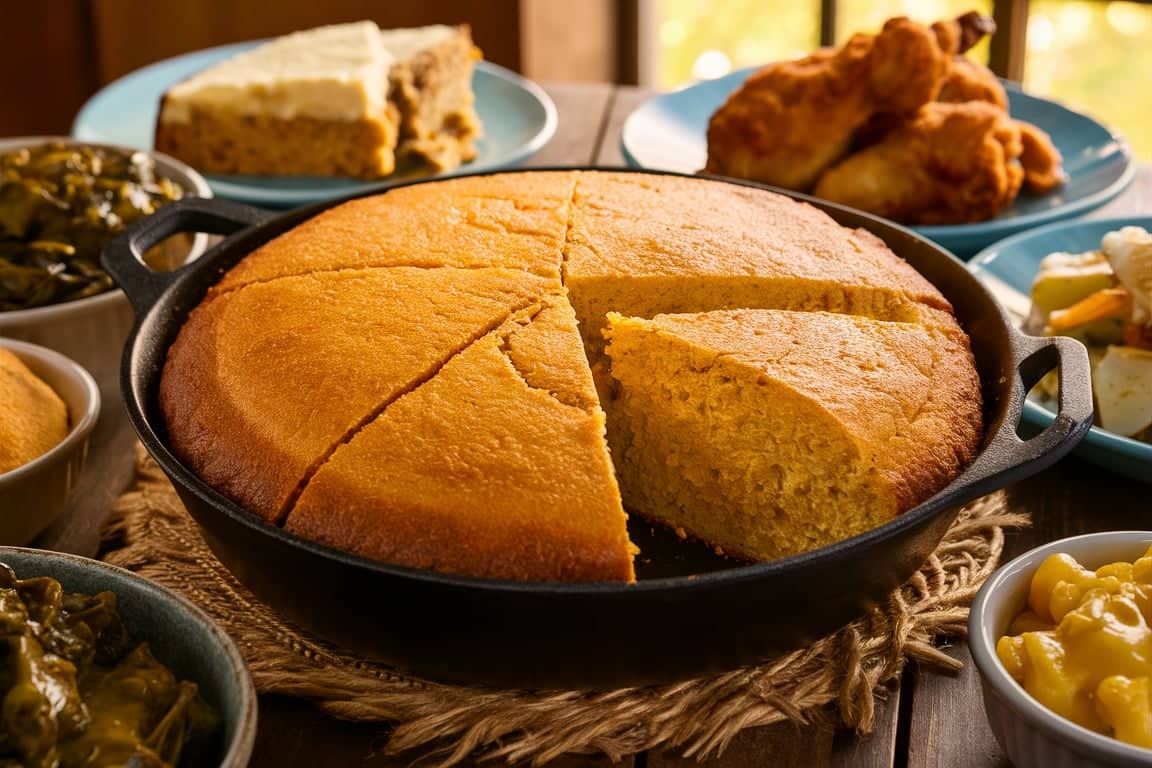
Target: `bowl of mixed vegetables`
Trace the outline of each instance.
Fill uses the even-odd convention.
[[[133,318],[128,302],[101,267],[99,257],[104,246],[130,224],[148,216],[170,202],[189,196],[211,197],[211,190],[201,175],[181,162],[157,153],[121,147],[85,143],[58,137],[0,138],[0,335],[48,347],[75,359],[103,383],[116,381],[120,354]],[[206,250],[207,235],[177,235],[146,254],[149,264],[159,270],[175,269]]]
[[[1092,364],[1096,424],[1075,452],[1102,466],[1145,482],[1152,482],[1152,216],[1065,222],[1040,228],[1004,240],[984,250],[969,263],[970,269],[990,288],[1024,331],[1034,334],[1071,336],[1086,345]],[[1051,422],[1059,394],[1053,380],[1045,378],[1031,392],[1023,414],[1024,421],[1038,427]]]

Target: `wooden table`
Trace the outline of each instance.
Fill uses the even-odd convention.
[[[722,756],[702,763],[708,768],[748,768],[766,766],[952,766],[970,768],[1007,765],[985,721],[976,672],[962,640],[948,650],[966,664],[956,676],[907,667],[900,685],[878,707],[875,731],[865,738],[827,726],[796,727],[788,724],[745,731]],[[1008,534],[1008,558],[1043,542],[1089,531],[1148,527],[1152,510],[1152,489],[1069,456],[1053,468],[1010,489],[1012,508],[1032,514],[1032,528]],[[339,722],[316,715],[306,704],[287,699],[263,696],[258,741],[252,765],[273,768],[344,768],[349,765],[388,768],[410,765],[419,755],[386,758],[378,753],[388,734],[385,726]],[[106,384],[104,412],[93,435],[91,457],[75,491],[72,512],[38,540],[37,546],[89,555],[96,551],[98,528],[112,502],[130,480],[135,439],[114,384]],[[623,120],[649,93],[640,89],[595,85],[556,84],[546,87],[559,111],[559,127],[552,141],[525,165],[623,165],[619,144]],[[1145,166],[1134,184],[1122,196],[1091,216],[1152,214],[1152,166]],[[625,768],[668,768],[698,764],[673,755],[652,753],[624,761]],[[574,756],[553,763],[564,768],[609,765],[608,761]]]

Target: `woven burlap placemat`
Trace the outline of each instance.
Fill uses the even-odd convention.
[[[1002,492],[966,505],[936,551],[908,583],[874,611],[818,642],[765,664],[675,684],[604,691],[562,690],[538,691],[481,689],[417,680],[359,660],[285,622],[257,600],[214,559],[164,474],[140,449],[135,482],[118,501],[104,529],[103,558],[180,592],[207,611],[237,641],[249,664],[258,691],[311,699],[321,710],[339,718],[393,723],[394,729],[384,750],[393,753],[435,745],[438,765],[451,766],[481,751],[486,759],[538,765],[566,753],[603,754],[613,759],[651,749],[672,749],[699,758],[719,752],[743,729],[786,721],[805,723],[831,717],[863,734],[872,728],[875,703],[910,658],[944,670],[955,670],[960,664],[933,645],[940,637],[964,635],[969,602],[998,562],[1004,544],[1002,528],[1027,524],[1026,518],[1008,512]]]

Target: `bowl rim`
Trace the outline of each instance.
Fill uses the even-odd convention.
[[[254,748],[258,719],[258,701],[250,670],[236,641],[213,619],[201,608],[187,598],[171,589],[125,568],[103,561],[71,553],[16,546],[0,546],[0,561],[10,552],[51,563],[53,561],[66,561],[82,569],[106,575],[112,580],[119,579],[132,583],[145,594],[147,600],[173,603],[182,611],[191,616],[204,632],[223,652],[230,668],[228,678],[235,682],[240,701],[240,717],[233,737],[220,761],[220,765],[236,768],[246,765]],[[116,592],[114,585],[110,590]]]
[[[1081,752],[1116,760],[1152,765],[1152,749],[1129,744],[1079,725],[1048,709],[1024,689],[1006,670],[995,652],[996,638],[990,637],[992,625],[1007,607],[1006,592],[1029,581],[1041,562],[1054,553],[1065,552],[1081,560],[1080,550],[1097,545],[1104,547],[1132,547],[1134,552],[1141,543],[1145,550],[1152,544],[1152,530],[1123,530],[1091,533],[1062,538],[1031,549],[998,568],[982,585],[970,608],[968,623],[968,645],[975,665],[985,686],[993,691],[1013,715],[1024,719],[1051,739],[1070,743]]]
[[[80,364],[63,354],[47,347],[0,336],[0,348],[6,348],[23,361],[25,355],[39,358],[57,367],[81,385],[87,397],[87,406],[82,414],[76,415],[70,414],[73,423],[65,437],[45,453],[7,472],[0,472],[0,487],[34,476],[43,467],[52,463],[73,450],[88,437],[94,428],[102,410],[102,400],[99,388],[93,376]]]
[[[149,149],[144,149],[111,143],[86,141],[63,135],[31,135],[12,137],[0,137],[0,153],[28,146],[57,142],[73,145],[101,147],[128,153],[144,153],[150,155],[164,174],[180,185],[188,196],[212,198],[213,192],[204,176],[190,166],[169,155]],[[125,300],[124,292],[114,285],[113,288],[91,296],[29,308],[0,311],[0,335],[9,320],[26,322],[44,319],[51,316],[72,314]],[[195,233],[183,263],[197,259],[208,249],[209,239],[204,233]],[[183,178],[172,178],[173,174]]]

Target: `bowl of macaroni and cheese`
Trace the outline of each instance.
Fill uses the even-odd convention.
[[[1152,531],[1121,531],[1089,534],[1056,541],[1025,553],[998,570],[981,588],[969,614],[969,643],[981,680],[987,718],[998,741],[1016,768],[1078,766],[1152,766]]]

